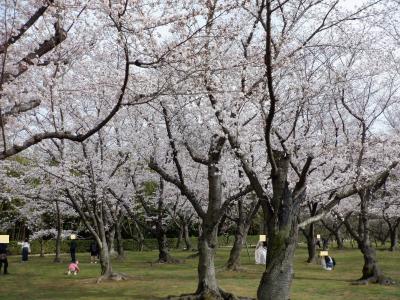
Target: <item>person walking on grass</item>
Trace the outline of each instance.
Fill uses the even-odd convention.
[[[3,243],[0,243],[0,274],[1,272],[2,267],[4,264],[4,275],[8,275],[8,263],[7,254],[8,250],[7,249],[7,245]]]
[[[28,261],[28,257],[30,252],[31,252],[30,245],[27,238],[26,240],[25,238],[24,242],[20,243],[21,244],[22,254],[22,262],[24,262]]]

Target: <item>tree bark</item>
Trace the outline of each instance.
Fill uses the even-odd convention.
[[[117,259],[120,260],[124,260],[125,257],[124,248],[122,234],[122,225],[121,227],[122,218],[121,220],[117,220],[116,224],[116,230],[115,228],[116,234],[117,252]]]
[[[188,251],[192,250],[192,245],[191,240],[189,234],[189,225],[186,221],[183,226],[184,232],[184,240],[186,248],[187,252]]]
[[[369,209],[370,197],[372,193],[371,189],[367,188],[358,192],[360,200],[360,213],[358,217],[357,233],[351,226],[349,220],[351,213],[345,218],[344,223],[349,234],[356,240],[358,247],[363,254],[364,262],[362,273],[362,277],[354,283],[359,284],[378,283],[387,285],[392,284],[392,280],[384,276],[378,265],[374,248],[372,248],[370,239],[369,216]]]
[[[42,237],[40,240],[40,257],[44,257],[45,255],[44,243],[44,239]]]
[[[395,251],[397,249],[398,243],[398,237],[399,233],[398,230],[398,226],[395,226],[390,232],[390,246],[389,250],[391,251]]]
[[[179,224],[179,231],[177,240],[175,248],[178,249],[180,249],[183,239],[183,225],[181,224]]]
[[[56,241],[56,251],[55,255],[54,262],[57,263],[61,262],[61,238],[62,224],[60,210],[59,206],[59,202],[56,200],[56,214],[57,218],[56,225],[57,232]]]
[[[222,299],[218,285],[216,277],[215,266],[214,259],[215,261],[215,254],[217,246],[217,236],[218,226],[209,226],[207,222],[203,222],[202,230],[202,234],[199,238],[199,244],[198,249],[199,253],[198,272],[198,286],[196,292],[196,294],[204,295],[204,299],[208,299],[207,296],[211,299]]]
[[[248,224],[240,223],[239,225],[238,223],[235,233],[234,242],[232,247],[230,253],[226,268],[229,270],[236,271],[240,269],[240,255],[247,238],[248,231],[250,227],[250,224]]]
[[[286,300],[290,298],[290,289],[293,276],[293,257],[297,245],[298,233],[298,218],[300,210],[300,198],[294,200],[292,192],[289,189],[289,185],[287,178],[290,157],[284,153],[279,151],[274,151],[273,153],[277,169],[271,178],[273,190],[272,203],[273,209],[267,205],[267,201],[262,202],[263,210],[267,210],[269,217],[267,221],[268,241],[268,247],[266,263],[266,269],[262,276],[257,293],[257,299],[262,300]],[[299,197],[303,197],[304,192],[300,192]]]

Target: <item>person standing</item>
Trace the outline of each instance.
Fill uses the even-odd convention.
[[[71,262],[75,263],[76,261],[76,254],[77,244],[75,240],[72,240],[70,246],[70,252],[71,258]]]
[[[7,245],[3,243],[0,243],[0,272],[3,265],[4,263],[4,275],[8,275],[8,267],[7,250]]]
[[[27,238],[26,240],[25,238],[24,242],[21,243],[22,253],[22,262],[24,262],[28,261],[28,257],[30,252],[31,252],[30,245]]]
[[[94,241],[92,241],[90,245],[90,251],[91,259],[91,263],[97,263],[97,259],[99,254],[99,251],[97,243]]]

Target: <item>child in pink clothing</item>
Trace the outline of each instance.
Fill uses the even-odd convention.
[[[79,262],[80,261],[75,261],[77,262],[72,262],[69,264],[67,273],[69,276],[72,272],[75,275],[77,275],[77,272],[78,274],[80,270],[78,266]]]

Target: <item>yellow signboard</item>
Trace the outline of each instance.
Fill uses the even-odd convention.
[[[317,234],[317,239],[320,239],[321,238],[320,234]]]
[[[77,234],[71,234],[70,238],[71,240],[75,240],[77,236],[75,235]]]
[[[328,251],[320,251],[319,257],[320,255],[321,257],[324,256],[328,256]]]
[[[0,243],[3,243],[8,244],[9,242],[9,235],[0,235]]]
[[[266,241],[266,235],[259,235],[259,241]]]

